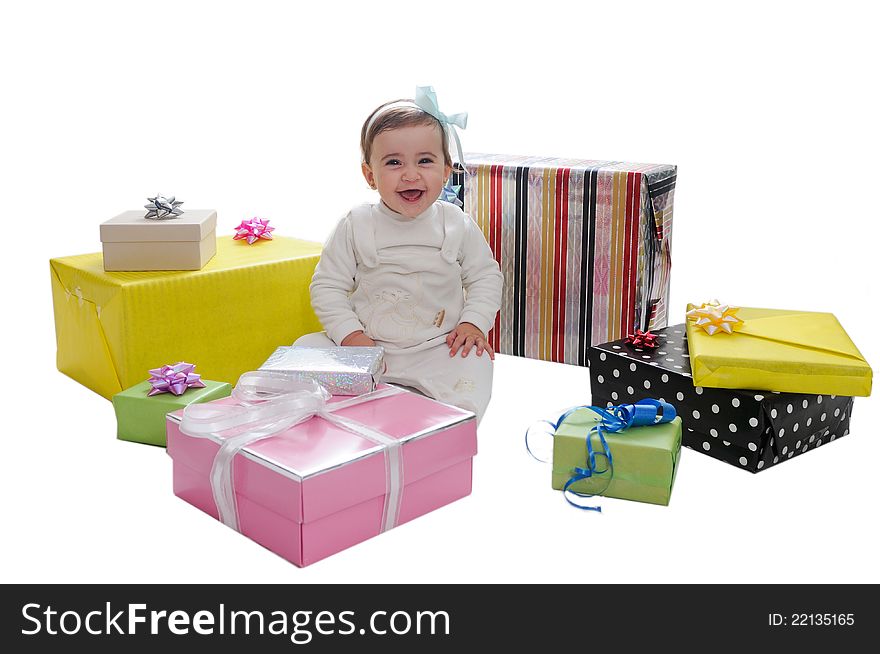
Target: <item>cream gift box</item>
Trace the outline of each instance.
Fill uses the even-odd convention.
[[[152,271],[175,270],[200,270],[216,254],[216,229],[217,213],[213,210],[188,210],[180,216],[172,219],[157,220],[144,218],[144,211],[127,211],[101,224],[100,233],[103,249],[103,263],[105,271]]]

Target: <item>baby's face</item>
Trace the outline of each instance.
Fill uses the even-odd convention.
[[[445,164],[442,147],[442,137],[439,125],[417,125],[390,130],[380,133],[373,142],[370,162],[363,164],[363,173],[368,183],[376,186],[383,201],[389,208],[411,219],[423,212],[436,201],[452,169]]]

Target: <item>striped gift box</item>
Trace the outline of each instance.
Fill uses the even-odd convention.
[[[460,196],[465,210],[480,226],[504,275],[505,283],[501,309],[489,337],[492,345],[500,353],[586,366],[589,346],[624,337],[636,328],[653,329],[667,325],[672,216],[676,166],[666,165],[469,153],[465,155],[468,176],[456,171],[452,183],[461,186]]]

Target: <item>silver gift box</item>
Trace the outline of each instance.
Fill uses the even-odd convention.
[[[297,346],[282,346],[277,348],[265,363],[260,366],[260,370],[277,370],[296,374],[305,379],[312,379],[322,385],[333,395],[359,395],[373,391],[384,368],[384,349],[380,347],[332,347],[328,348]]]

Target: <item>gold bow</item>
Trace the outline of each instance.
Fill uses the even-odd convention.
[[[729,334],[740,329],[744,321],[735,315],[741,309],[726,304],[722,305],[716,299],[694,308],[687,312],[687,319],[693,321],[696,326],[703,328],[705,332],[711,336],[722,331]]]

